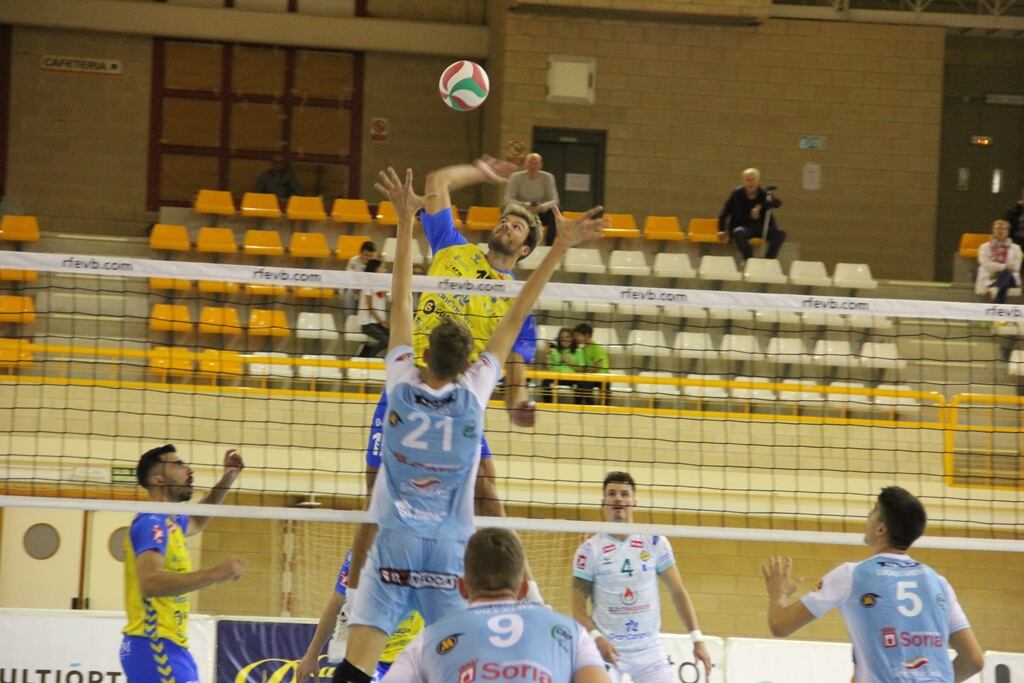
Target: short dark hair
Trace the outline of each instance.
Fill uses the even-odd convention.
[[[429,352],[426,359],[427,367],[435,377],[442,379],[453,378],[463,371],[471,355],[474,345],[474,341],[468,327],[459,321],[451,318],[446,318],[430,332],[428,346]]]
[[[383,262],[379,259],[374,258],[367,261],[365,265],[365,272],[369,272],[371,273],[375,272],[379,269]]]
[[[147,480],[153,469],[161,462],[161,458],[164,454],[171,453],[176,453],[176,447],[172,444],[167,444],[151,449],[142,454],[137,464],[136,470],[137,484],[144,488],[148,488]]]
[[[636,483],[629,473],[622,471],[612,471],[607,474],[603,482],[602,489],[603,492],[609,483],[619,483],[629,485],[635,493]]]
[[[509,590],[518,592],[525,569],[525,553],[521,542],[514,532],[506,529],[484,528],[476,531],[467,542],[464,559],[464,579],[471,591],[494,592]]]
[[[360,252],[370,251],[377,252],[377,247],[373,241],[364,241],[360,247]]]
[[[877,505],[879,512],[879,520],[886,525],[889,544],[893,547],[902,550],[908,549],[924,532],[927,521],[927,516],[923,505],[918,498],[899,486],[890,486],[882,489],[877,498]]]
[[[593,336],[593,327],[589,323],[583,322],[576,325],[573,331],[589,336]]]
[[[528,254],[519,257],[516,261],[521,261],[532,253],[543,236],[543,224],[538,215],[531,212],[522,205],[515,202],[509,202],[503,209],[501,216],[503,218],[509,215],[514,215],[524,220],[528,227],[528,233],[523,245],[531,249]]]

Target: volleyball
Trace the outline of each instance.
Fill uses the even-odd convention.
[[[450,65],[443,71],[439,83],[439,89],[441,97],[445,104],[456,111],[470,111],[479,107],[487,98],[489,91],[489,78],[485,70],[478,64],[472,61],[460,60]]]

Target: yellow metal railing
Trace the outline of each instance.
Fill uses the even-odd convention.
[[[1024,440],[1024,397],[1020,396],[963,393],[955,396],[948,402],[944,440],[944,469],[946,486],[956,487],[1008,489],[1015,490],[1024,488],[1024,460],[1021,456],[1021,445]],[[956,444],[957,434],[986,434],[988,445],[981,453],[988,463],[989,474],[958,473],[956,465],[957,448]],[[989,424],[962,424],[960,420],[962,413],[970,408],[985,407],[1001,407],[1016,409],[1016,426]],[[997,474],[992,462],[997,452],[991,437],[997,434],[1015,435],[1017,444],[1015,451],[1006,455],[1015,465],[1013,475]]]

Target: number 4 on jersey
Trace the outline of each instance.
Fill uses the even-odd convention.
[[[626,574],[631,577],[633,576],[634,570],[631,565],[630,559],[625,559],[620,570],[621,573]]]

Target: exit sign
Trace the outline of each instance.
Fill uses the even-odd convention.
[[[802,150],[820,150],[825,148],[825,136],[801,136],[799,139],[799,148]]]

